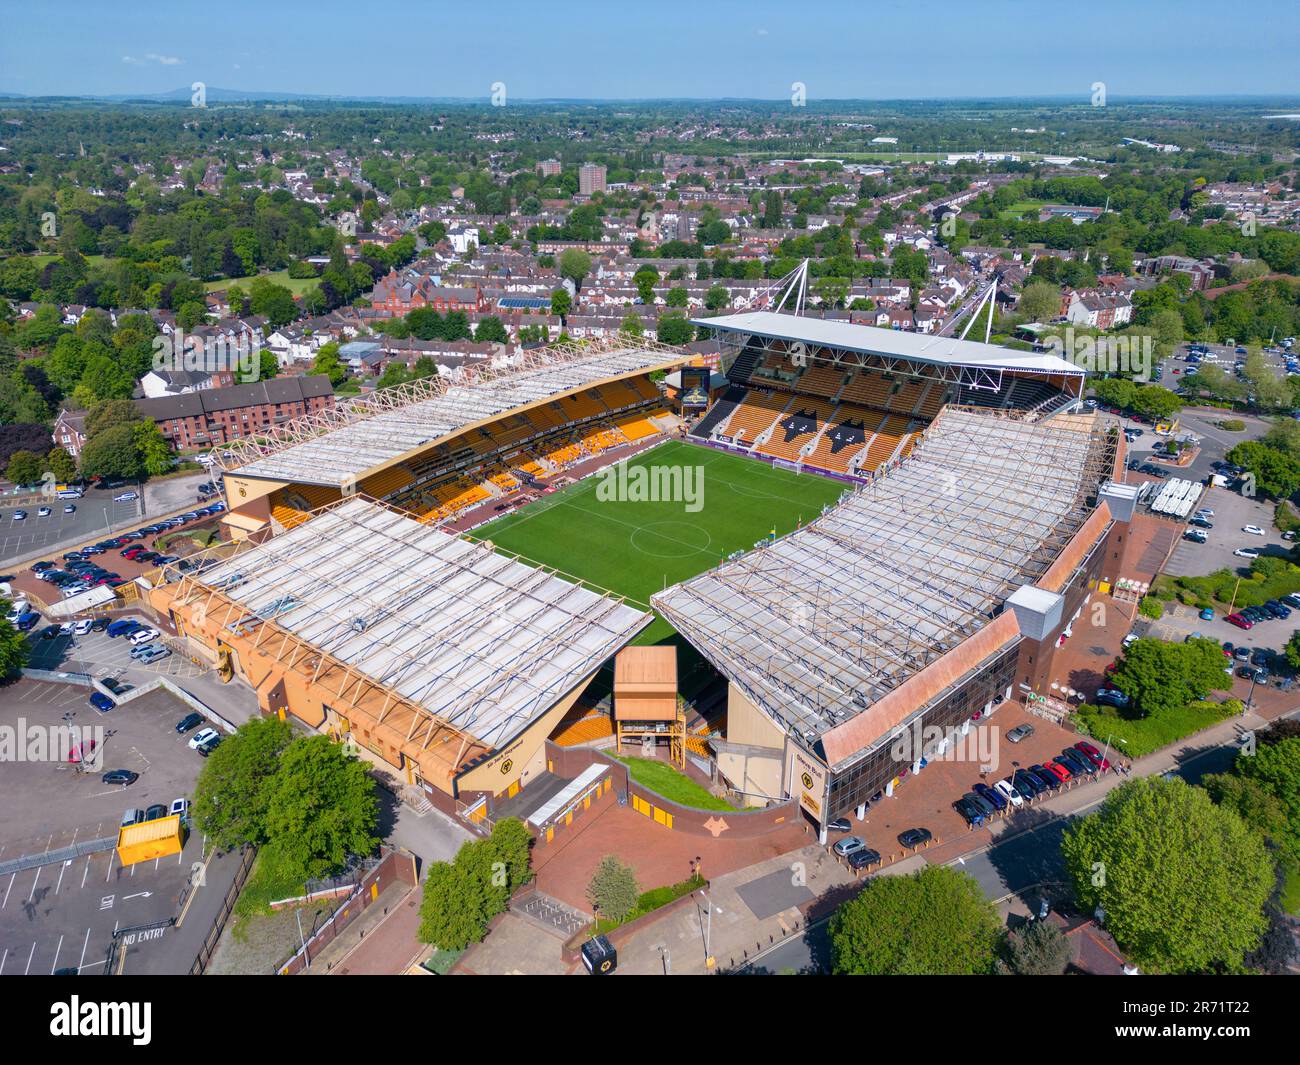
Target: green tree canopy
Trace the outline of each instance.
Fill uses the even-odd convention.
[[[1137,710],[1147,716],[1181,709],[1191,701],[1205,699],[1211,691],[1229,689],[1232,681],[1223,671],[1223,654],[1217,642],[1203,638],[1191,639],[1184,643],[1173,643],[1145,637],[1133,642],[1123,654],[1112,679],[1115,686],[1129,696]]]
[[[1191,787],[1180,779],[1149,778],[1129,781],[1110,793],[1099,810],[1067,827],[1061,851],[1078,900],[1086,909],[1103,908],[1106,926],[1120,945],[1144,970],[1169,973],[1204,972],[1220,967],[1235,969],[1258,943],[1267,923],[1263,909],[1274,887],[1274,869],[1260,838],[1230,809],[1215,806],[1203,789]]]
[[[909,876],[887,876],[870,879],[859,896],[843,904],[830,919],[830,936],[833,973],[855,975],[970,975],[992,973],[1001,936],[1001,924],[996,909],[983,895],[978,883],[969,875],[945,866],[929,866]]]

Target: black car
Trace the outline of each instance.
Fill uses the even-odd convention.
[[[985,819],[990,819],[996,814],[997,810],[995,805],[983,797],[972,791],[964,794],[962,798],[967,804],[972,805],[981,812]]]
[[[954,808],[971,827],[978,827],[984,823],[985,817],[978,807],[971,803],[967,798],[963,797],[952,804]]]
[[[1093,769],[1092,764],[1077,753],[1067,749],[1053,759],[1062,765],[1075,776],[1083,775],[1091,773]]]
[[[1260,648],[1251,653],[1249,661],[1254,665],[1262,667],[1270,665],[1272,654],[1271,650]]]
[[[148,822],[159,819],[167,815],[167,807],[162,804],[154,804],[149,806],[145,812],[144,821]]]
[[[104,617],[93,619],[91,627],[91,632],[98,632],[106,630],[111,621],[108,618]]]
[[[222,743],[222,737],[219,735],[197,748],[199,754],[206,758]]]
[[[105,678],[100,683],[112,693],[115,695],[120,695],[133,689],[133,685],[118,680],[113,678]]]
[[[855,871],[870,865],[878,863],[881,859],[880,853],[872,849],[864,847],[850,853],[847,859],[848,866]]]
[[[197,713],[190,713],[181,719],[175,726],[175,731],[179,734],[183,734],[193,729],[202,723],[204,719],[203,716]]]
[[[101,782],[107,784],[116,784],[124,786],[128,786],[138,780],[139,774],[125,769],[118,769],[110,771],[104,773],[101,778]]]
[[[1015,788],[1028,798],[1035,798],[1046,790],[1044,784],[1025,769],[1017,769],[1012,777],[1012,782]]]
[[[900,833],[897,838],[900,844],[906,848],[914,848],[928,842],[933,838],[931,832],[924,828],[912,828]]]
[[[1059,789],[1062,783],[1058,777],[1039,763],[1030,767],[1029,771],[1033,776],[1044,784],[1047,790],[1054,790]]]
[[[832,820],[827,826],[829,830],[837,832],[848,832],[851,828],[851,824],[848,818],[843,817]],[[198,715],[193,714],[189,716],[198,718]],[[182,731],[179,726],[178,724],[178,731]]]
[[[1272,613],[1275,618],[1282,619],[1290,618],[1291,610],[1276,599],[1272,599],[1263,604],[1265,608]]]

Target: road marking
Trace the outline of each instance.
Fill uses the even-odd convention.
[[[3,971],[6,960],[7,962],[8,949],[9,948],[5,948],[3,955],[0,955],[0,975],[3,975]]]
[[[83,878],[81,883],[81,887],[84,888],[86,883],[91,863],[91,859],[87,856],[86,865],[83,874]]]
[[[60,951],[64,936],[60,935],[51,969],[51,976],[57,968],[57,964]]]
[[[123,901],[127,901],[132,899],[141,897],[148,898],[152,896],[152,892],[147,890],[142,892],[129,895],[123,897]]]
[[[67,860],[62,865],[57,882],[56,881],[55,894],[57,895],[60,889],[64,873],[66,870],[67,866],[71,864],[71,860]]]
[[[44,867],[39,865],[36,870],[36,875],[34,879],[31,891],[26,901],[31,902],[34,898],[35,890]]]
[[[24,976],[29,973],[31,963],[34,957],[34,953],[36,944],[37,943],[33,942],[27,965],[24,971]]]
[[[16,879],[16,872],[11,875],[11,878],[9,884],[5,891],[4,900],[0,902],[0,909],[3,909],[7,901],[15,879]]]

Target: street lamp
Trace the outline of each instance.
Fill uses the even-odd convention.
[[[704,933],[705,941],[704,945],[706,969],[712,969],[714,961],[711,951],[711,924],[714,905],[705,892],[701,890],[700,894],[707,905],[707,919],[704,924]]]

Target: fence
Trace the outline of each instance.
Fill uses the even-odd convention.
[[[203,975],[224,929],[227,920],[250,874],[256,855],[256,849],[247,845],[241,852],[241,861],[216,917],[198,952],[194,963],[189,971],[189,975]]]
[[[321,928],[286,962],[275,970],[280,975],[296,975],[310,966],[312,958],[317,956],[373,904],[390,885],[405,882],[412,890],[417,883],[414,855],[404,851],[390,850],[376,866],[357,884],[355,889]]]
[[[58,864],[73,860],[78,857],[110,850],[116,846],[118,839],[117,835],[93,840],[86,840],[62,848],[31,854],[0,862],[0,877],[35,867],[52,864]]]

